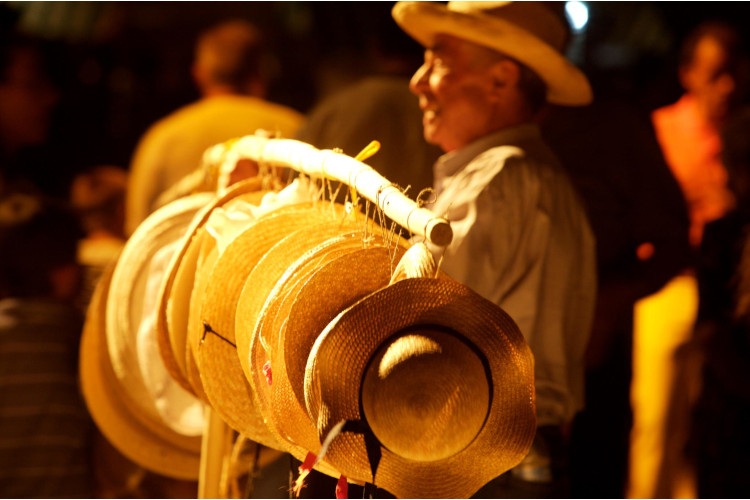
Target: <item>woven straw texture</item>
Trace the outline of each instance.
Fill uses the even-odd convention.
[[[317,454],[320,446],[320,442],[314,422],[310,420],[304,405],[304,400],[295,397],[289,377],[289,373],[297,373],[300,379],[298,386],[303,386],[304,368],[309,351],[318,335],[326,325],[340,310],[340,305],[347,307],[363,296],[386,285],[391,272],[391,256],[385,246],[372,244],[364,249],[362,245],[348,246],[341,242],[306,263],[297,280],[273,302],[267,302],[257,327],[252,351],[254,371],[252,380],[259,386],[255,389],[261,396],[261,407],[271,414],[265,418],[286,438]],[[304,314],[299,308],[295,317],[305,321],[296,322],[289,312],[298,305],[303,289],[305,295],[314,290],[315,300],[303,302],[313,307]],[[264,384],[260,374],[260,368],[266,360],[270,360],[273,371],[273,385]],[[258,346],[258,334],[263,334],[271,348],[270,353]],[[327,286],[321,291],[315,286],[322,278],[330,278]],[[285,345],[293,346],[292,352],[286,353]],[[397,247],[397,258],[403,251]]]
[[[250,362],[248,379],[257,398],[258,407],[269,429],[293,456],[303,461],[308,452],[318,453],[320,445],[313,427],[304,412],[286,415],[282,425],[274,418],[274,407],[271,398],[271,390],[284,383],[286,371],[283,363],[276,363],[271,357],[279,334],[285,327],[284,313],[279,311],[287,295],[288,288],[293,288],[298,281],[303,280],[326,260],[363,246],[363,232],[331,237],[311,250],[304,250],[305,246],[297,243],[306,240],[310,242],[308,230],[299,230],[275,245],[266,255],[269,259],[260,262],[249,278],[237,305],[236,327],[238,347],[249,340]],[[315,468],[327,474],[338,477],[338,472],[324,461],[320,461]],[[259,312],[258,310],[258,291],[265,287],[273,286]],[[264,372],[265,361],[270,361],[273,383],[269,385]],[[293,430],[300,428],[313,430],[301,436]],[[303,421],[293,420],[299,416]],[[294,253],[298,256],[294,261]]]
[[[170,375],[184,388],[195,395],[194,390],[187,377],[185,362],[185,351],[188,311],[200,245],[194,245],[195,237],[198,231],[205,223],[214,209],[234,200],[240,200],[247,203],[257,204],[266,192],[260,190],[261,181],[257,179],[250,179],[234,186],[223,196],[216,199],[197,214],[189,226],[178,250],[171,260],[160,291],[156,322],[157,336],[161,356]]]
[[[252,439],[272,447],[280,446],[269,435],[268,429],[260,415],[249,385],[245,378],[234,346],[236,342],[234,331],[236,303],[248,276],[268,250],[285,236],[296,229],[315,225],[331,220],[338,210],[339,215],[335,220],[341,220],[342,207],[337,208],[326,202],[314,204],[307,203],[282,207],[257,220],[231,242],[216,261],[206,285],[201,308],[201,324],[206,324],[219,335],[208,333],[196,344],[192,345],[204,389],[212,406],[231,427]]]
[[[488,481],[518,464],[530,448],[536,429],[533,377],[533,357],[519,330],[507,314],[463,285],[451,281],[426,278],[402,280],[368,296],[340,314],[317,339],[308,359],[305,382],[306,403],[311,416],[317,423],[321,440],[334,425],[343,420],[366,423],[361,407],[360,391],[368,364],[386,340],[405,329],[419,327],[429,331],[432,325],[454,331],[480,353],[488,367],[491,396],[486,422],[474,439],[455,455],[440,460],[418,461],[400,456],[380,444],[375,452],[380,456],[378,463],[369,463],[364,432],[344,432],[334,440],[328,450],[327,460],[349,478],[373,483],[400,497],[468,497]]]

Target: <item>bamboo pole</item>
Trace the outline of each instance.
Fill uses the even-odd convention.
[[[330,150],[320,150],[304,142],[288,139],[270,139],[258,136],[247,136],[232,142],[224,151],[240,158],[249,158],[258,162],[267,162],[290,168],[307,175],[324,177],[344,183],[353,188],[362,196],[379,206],[388,217],[413,233],[424,237],[434,244],[440,246],[448,246],[452,239],[452,231],[448,221],[435,215],[428,210],[417,206],[415,202],[402,193],[397,187],[369,166],[346,155]]]

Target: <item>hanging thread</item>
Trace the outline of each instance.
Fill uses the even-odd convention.
[[[236,344],[235,344],[217,332],[213,330],[211,326],[205,321],[203,321],[203,325],[204,331],[200,342],[201,346],[205,341],[207,333],[211,333],[229,344],[236,349]]]

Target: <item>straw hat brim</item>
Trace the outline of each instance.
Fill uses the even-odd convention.
[[[206,288],[212,270],[218,258],[219,253],[216,241],[205,228],[200,228],[196,235],[194,244],[199,248],[194,280],[189,303],[188,320],[188,330],[186,334],[186,346],[184,354],[184,359],[186,370],[186,375],[190,384],[194,389],[198,397],[208,405],[210,402],[204,388],[195,358],[196,354],[195,350],[201,341],[204,330],[202,325],[201,310]]]
[[[81,342],[79,363],[82,392],[90,413],[100,431],[121,453],[137,464],[153,472],[178,479],[194,480],[198,478],[201,441],[200,437],[187,437],[173,431],[160,422],[148,419],[128,397],[120,387],[110,362],[105,331],[105,309],[111,274],[111,268],[101,278],[92,297],[88,311]]]
[[[204,390],[212,406],[231,427],[252,439],[278,449],[279,445],[269,431],[260,414],[250,386],[244,375],[236,350],[235,325],[236,304],[246,280],[259,261],[271,247],[295,229],[315,225],[333,218],[334,209],[329,202],[305,203],[281,207],[256,220],[243,232],[233,239],[216,261],[206,285],[200,312],[201,323],[216,333],[201,334],[198,342],[191,342]],[[339,218],[344,212],[340,205],[337,211]]]
[[[247,344],[242,352],[250,352],[243,366],[257,401],[259,409],[268,427],[291,454],[303,462],[308,452],[318,454],[320,446],[314,427],[304,412],[288,414],[283,422],[275,420],[270,390],[284,383],[285,365],[269,358],[285,320],[277,315],[287,287],[299,280],[303,280],[314,269],[326,260],[349,250],[363,247],[364,231],[340,235],[335,235],[343,230],[336,222],[325,229],[323,225],[313,228],[303,228],[283,239],[268,252],[250,275],[237,304],[236,327],[239,354],[241,345]],[[338,472],[321,460],[314,468],[326,474],[338,477]],[[262,366],[269,360],[273,381],[269,386]],[[330,236],[311,250],[309,246],[325,236]],[[294,429],[312,430],[307,433],[295,433]],[[310,240],[311,232],[317,234]]]
[[[404,31],[425,47],[433,47],[436,34],[448,34],[493,49],[509,56],[531,68],[547,85],[547,101],[554,104],[575,106],[589,104],[593,99],[590,85],[585,75],[559,52],[533,34],[504,19],[483,14],[476,9],[470,12],[452,10],[449,6],[432,2],[407,1],[397,3],[392,10],[393,18]]]
[[[267,420],[288,440],[317,454],[321,445],[315,424],[308,416],[303,399],[296,397],[289,379],[290,372],[298,374],[300,387],[304,385],[304,370],[308,354],[318,335],[339,312],[368,294],[388,284],[391,272],[392,257],[387,248],[379,245],[363,246],[362,242],[342,237],[306,258],[301,258],[294,267],[298,267],[295,280],[290,280],[286,289],[270,294],[256,324],[251,351],[252,382]],[[261,368],[268,359],[272,363],[273,383],[269,386],[263,379]],[[259,335],[265,335],[270,351],[265,350],[259,341]],[[392,251],[396,253],[396,260],[403,250],[397,245]],[[239,304],[238,320],[242,309],[242,299]],[[287,353],[284,345],[294,346]],[[298,307],[302,298],[302,308]]]
[[[149,276],[149,266],[154,255],[165,246],[176,241],[182,236],[196,212],[212,200],[214,195],[208,193],[199,193],[175,201],[159,209],[150,215],[136,229],[126,243],[114,269],[108,300],[106,305],[107,343],[113,368],[123,388],[132,400],[141,406],[143,411],[154,418],[158,418],[158,412],[152,397],[145,384],[138,361],[137,350],[137,336],[143,312],[143,299]]]
[[[184,359],[186,320],[190,296],[189,283],[194,275],[198,251],[194,248],[191,254],[191,245],[199,228],[203,226],[214,209],[222,206],[234,199],[245,199],[249,202],[255,201],[258,195],[252,193],[261,193],[262,180],[253,178],[234,185],[222,195],[216,197],[196,214],[186,231],[179,249],[171,259],[158,296],[156,323],[156,331],[160,354],[169,373],[184,389],[193,394],[194,390],[187,378]],[[177,287],[173,289],[175,281],[179,281]]]
[[[323,439],[334,425],[343,420],[363,424],[358,431],[345,431],[330,443],[326,459],[348,477],[373,483],[402,498],[429,497],[467,498],[486,483],[519,463],[529,450],[536,431],[532,354],[516,325],[500,308],[457,282],[427,278],[412,278],[397,282],[368,296],[340,314],[318,338],[310,353],[306,369],[305,392],[308,409],[318,424],[319,437]],[[485,356],[490,375],[491,401],[485,424],[470,444],[450,458],[424,462],[407,459],[378,444],[375,450],[367,448],[373,446],[360,405],[360,392],[365,371],[372,356],[390,336],[416,325],[436,325],[458,332]],[[378,463],[370,463],[368,456],[380,456]]]

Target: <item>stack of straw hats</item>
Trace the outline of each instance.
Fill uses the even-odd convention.
[[[268,449],[266,463],[274,453],[285,452],[304,462],[300,483],[310,468],[360,484],[371,483],[401,497],[468,497],[490,480],[519,463],[531,447],[535,431],[533,358],[516,325],[501,309],[439,272],[425,244],[414,244],[350,206],[321,199],[317,182],[301,176],[279,193],[259,178],[243,181],[223,191],[185,195],[156,210],[132,235],[114,269],[103,278],[89,307],[81,354],[81,372],[84,394],[94,419],[106,437],[125,455],[149,470],[177,478],[197,479],[205,410],[208,405],[231,429]]]

